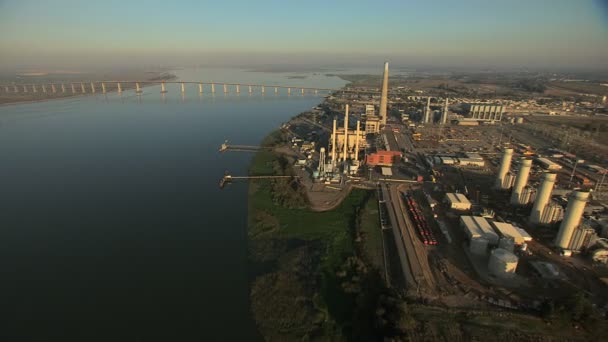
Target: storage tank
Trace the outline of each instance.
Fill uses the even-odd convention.
[[[488,242],[488,240],[484,238],[473,238],[475,239],[471,239],[469,247],[470,252],[477,255],[485,255],[487,250]]]
[[[518,124],[522,124],[524,123],[524,119],[523,117],[520,117],[516,118],[516,123]]]
[[[490,256],[488,265],[488,269],[489,273],[501,278],[509,278],[514,277],[518,262],[518,257],[513,254],[514,253],[508,251],[501,248],[498,248],[493,250]]]
[[[566,209],[564,218],[562,222],[557,236],[555,241],[555,245],[563,249],[568,249],[575,229],[577,228],[581,220],[587,200],[589,196],[589,192],[575,191],[570,196],[567,208]]]

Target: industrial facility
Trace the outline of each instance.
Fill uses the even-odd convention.
[[[504,111],[504,106],[500,105],[492,104],[483,104],[480,103],[476,104],[467,104],[468,114],[471,119],[482,121],[501,121]]]
[[[397,249],[388,254],[385,276],[389,278],[393,269],[401,270],[411,295],[437,299],[439,291],[464,294],[483,287],[475,284],[481,282],[514,294],[508,298],[524,307],[532,307],[526,291],[535,278],[551,279],[576,278],[568,269],[559,267],[568,255],[589,262],[608,262],[608,233],[608,219],[604,230],[601,225],[602,219],[590,220],[604,209],[591,187],[601,188],[603,168],[570,162],[581,159],[554,146],[537,146],[523,139],[526,126],[531,120],[512,115],[503,103],[483,104],[432,92],[416,94],[406,93],[408,87],[388,89],[388,63],[384,64],[381,92],[368,95],[333,94],[329,103],[308,119],[316,135],[300,136],[298,166],[312,165],[313,184],[305,183],[311,197],[317,196],[330,206],[339,192],[355,187],[374,189],[386,244]],[[432,269],[452,262],[462,269],[473,267],[467,283],[450,288],[439,287],[456,279],[448,268],[440,274]],[[479,296],[498,296],[493,289],[484,289]],[[498,306],[515,308],[503,302]],[[462,122],[476,123],[469,126]]]

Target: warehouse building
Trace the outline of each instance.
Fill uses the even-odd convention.
[[[466,211],[471,209],[471,202],[467,199],[465,195],[458,193],[446,193],[445,201],[448,205],[450,209]]]
[[[493,230],[491,226],[485,218],[478,216],[460,216],[460,224],[470,241],[481,238],[486,239],[489,244],[495,245],[499,243],[499,235]]]
[[[492,104],[474,103],[469,104],[465,104],[465,108],[467,109],[469,118],[481,121],[500,121],[504,112],[504,107],[501,105]]]
[[[556,171],[561,170],[562,166],[552,161],[547,158],[536,158],[535,160],[537,164],[546,170],[551,171]]]
[[[508,237],[513,238],[516,245],[521,245],[525,242],[525,238],[518,229],[518,228],[509,223],[499,222],[492,221],[492,225],[499,234],[504,237]]]

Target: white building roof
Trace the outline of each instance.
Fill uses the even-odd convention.
[[[466,197],[465,195],[460,193],[456,193],[455,196],[457,197],[458,201],[458,202],[470,204],[470,202]]]
[[[451,203],[463,203],[470,204],[470,202],[466,197],[464,194],[458,193],[446,193],[446,196]]]
[[[381,169],[383,177],[384,176],[391,176],[393,175],[392,170],[390,167],[382,167]]]
[[[524,241],[528,242],[533,240],[531,236],[528,232],[521,228],[517,228],[517,229],[522,236],[524,240]]]
[[[464,225],[466,230],[468,231],[469,237],[473,238],[477,238],[481,237],[485,238],[489,242],[494,244],[498,242],[499,237],[496,233],[492,228],[485,218],[478,216],[461,216],[461,219]]]
[[[476,153],[467,153],[469,152],[465,153],[466,157],[470,159],[483,160],[483,158],[480,154]]]
[[[516,244],[520,244],[524,242],[525,240],[524,238],[518,229],[509,223],[497,222],[493,222],[494,227],[498,230],[501,235],[504,236],[512,237],[515,241]]]

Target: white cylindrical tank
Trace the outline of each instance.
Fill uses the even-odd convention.
[[[541,184],[537,193],[531,213],[530,220],[533,223],[540,223],[541,218],[543,212],[549,201],[556,178],[556,174],[547,172],[543,174],[541,180]]]
[[[505,149],[498,171],[496,183],[496,188],[501,189],[505,189],[503,186],[504,177],[508,172],[510,167],[513,154],[513,149],[507,148],[509,149]]]
[[[473,253],[479,255],[485,255],[487,250],[488,242],[488,240],[484,238],[472,238],[470,242],[469,248],[471,253]]]
[[[518,261],[518,257],[511,252],[508,251],[501,248],[498,248],[493,250],[490,256],[488,265],[488,269],[489,273],[501,278],[509,278],[514,276],[517,267]]]
[[[522,124],[524,123],[524,119],[523,117],[520,117],[516,118],[516,123],[518,124]]]
[[[581,220],[587,200],[589,196],[589,192],[575,191],[570,196],[567,208],[566,209],[564,218],[562,222],[557,236],[555,242],[557,246],[563,249],[568,249],[574,231],[579,224]]]
[[[528,180],[530,171],[532,164],[532,160],[525,158],[521,158],[521,165],[518,173],[515,180],[515,184],[514,184],[511,198],[510,202],[514,205],[523,205],[528,203],[523,203],[521,196],[522,191],[526,185]]]

